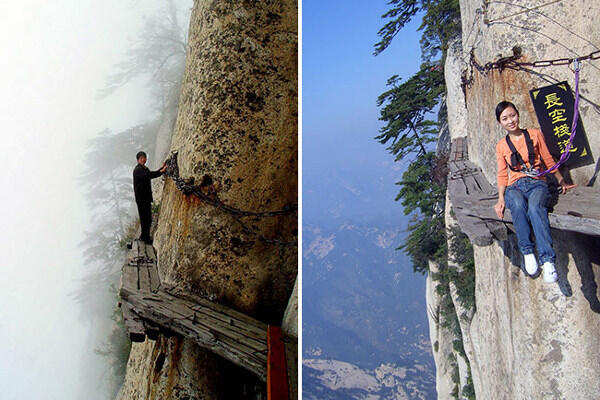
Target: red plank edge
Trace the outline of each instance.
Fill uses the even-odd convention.
[[[284,342],[282,340],[282,332],[280,327],[268,325],[267,334],[267,343],[268,347],[267,364],[267,400],[289,400],[289,391],[288,384]]]

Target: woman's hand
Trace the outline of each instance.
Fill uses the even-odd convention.
[[[568,185],[563,182],[559,187],[560,187],[560,193],[562,194],[566,194],[568,190],[573,188],[577,186],[574,184]]]
[[[497,215],[500,219],[503,219],[504,212],[505,206],[505,202],[503,198],[500,198],[494,207],[494,209]]]

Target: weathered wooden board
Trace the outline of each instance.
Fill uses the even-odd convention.
[[[145,257],[150,258],[154,260],[156,260],[156,256],[154,250],[153,245],[147,244],[144,243],[144,249],[143,254]]]
[[[150,283],[149,268],[152,268],[147,265],[148,264],[142,263],[141,262],[138,266],[139,284],[139,290],[145,292],[152,292]]]
[[[144,325],[143,321],[133,310],[131,305],[127,303],[122,303],[121,306],[122,312],[125,325],[129,333],[130,340],[133,342],[144,342],[146,334]]]
[[[262,344],[252,338],[245,337],[238,332],[227,330],[226,326],[218,324],[214,319],[208,319],[204,315],[200,316],[190,308],[193,304],[181,299],[173,299],[173,296],[160,292],[152,294],[129,291],[127,288],[123,288],[120,293],[124,300],[130,303],[139,315],[158,324],[193,340],[201,346],[207,348],[232,362],[253,372],[262,379],[266,379],[266,361],[264,355],[267,350],[266,344]]]
[[[568,194],[559,198],[559,202],[552,212],[548,214],[549,221],[551,228],[556,229],[582,233],[595,236],[600,236],[600,219],[588,216],[593,215],[597,212],[593,209],[600,207],[600,200],[596,206],[588,204],[577,203],[579,199],[571,197],[570,199]],[[503,219],[498,218],[493,208],[498,198],[491,200],[482,200],[478,203],[472,204],[456,202],[451,198],[458,220],[459,215],[482,220],[488,221],[495,221],[512,224],[512,220],[509,209],[506,209]],[[466,224],[464,232],[471,238],[469,225],[472,220],[468,219],[458,222],[462,229]],[[476,236],[481,232],[472,230]],[[583,188],[575,188],[574,191]],[[560,206],[561,203],[566,205]]]
[[[129,288],[133,290],[139,290],[138,279],[138,271],[137,266],[133,266],[125,265],[122,269],[121,279],[120,283],[120,287],[125,287]]]
[[[160,281],[158,270],[156,263],[154,263],[150,265],[149,264],[148,269],[150,284],[150,289],[152,292],[156,292],[159,290],[161,282]]]
[[[167,307],[172,309],[182,316],[190,320],[207,331],[215,332],[238,342],[239,344],[260,352],[266,350],[266,330],[257,335],[250,327],[256,328],[257,324],[251,325],[244,322],[239,322],[233,325],[226,322],[221,314],[212,309],[217,304],[211,303],[202,305],[164,293],[159,293],[159,296]]]
[[[449,161],[458,161],[463,160],[468,158],[467,137],[460,137],[453,140],[449,157]]]
[[[187,293],[173,286],[162,284],[161,288],[166,292],[176,297],[186,299],[201,307],[206,307],[206,309],[214,310],[215,314],[219,316],[224,321],[228,321],[233,324],[241,326],[258,334],[264,336],[267,329],[267,325],[242,313],[223,305],[212,302],[206,299],[191,293]]]

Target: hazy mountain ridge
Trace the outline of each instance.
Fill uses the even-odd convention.
[[[427,398],[435,394],[434,373],[426,316],[424,293],[425,278],[414,273],[406,256],[395,248],[401,243],[403,234],[398,226],[387,221],[370,224],[343,223],[333,228],[305,224],[303,232],[303,288],[304,293],[303,336],[303,390],[307,398],[352,398],[361,399],[398,398],[416,398],[413,393],[420,393]],[[382,371],[383,365],[389,365],[395,374],[393,380],[381,376],[382,381],[377,380],[376,370]],[[371,386],[351,384],[356,381],[371,382]]]

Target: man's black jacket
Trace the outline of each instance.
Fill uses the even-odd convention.
[[[161,170],[154,171],[150,171],[147,167],[142,165],[138,163],[133,171],[133,183],[136,203],[150,203],[153,201],[151,185],[151,179],[161,176],[162,174]]]

